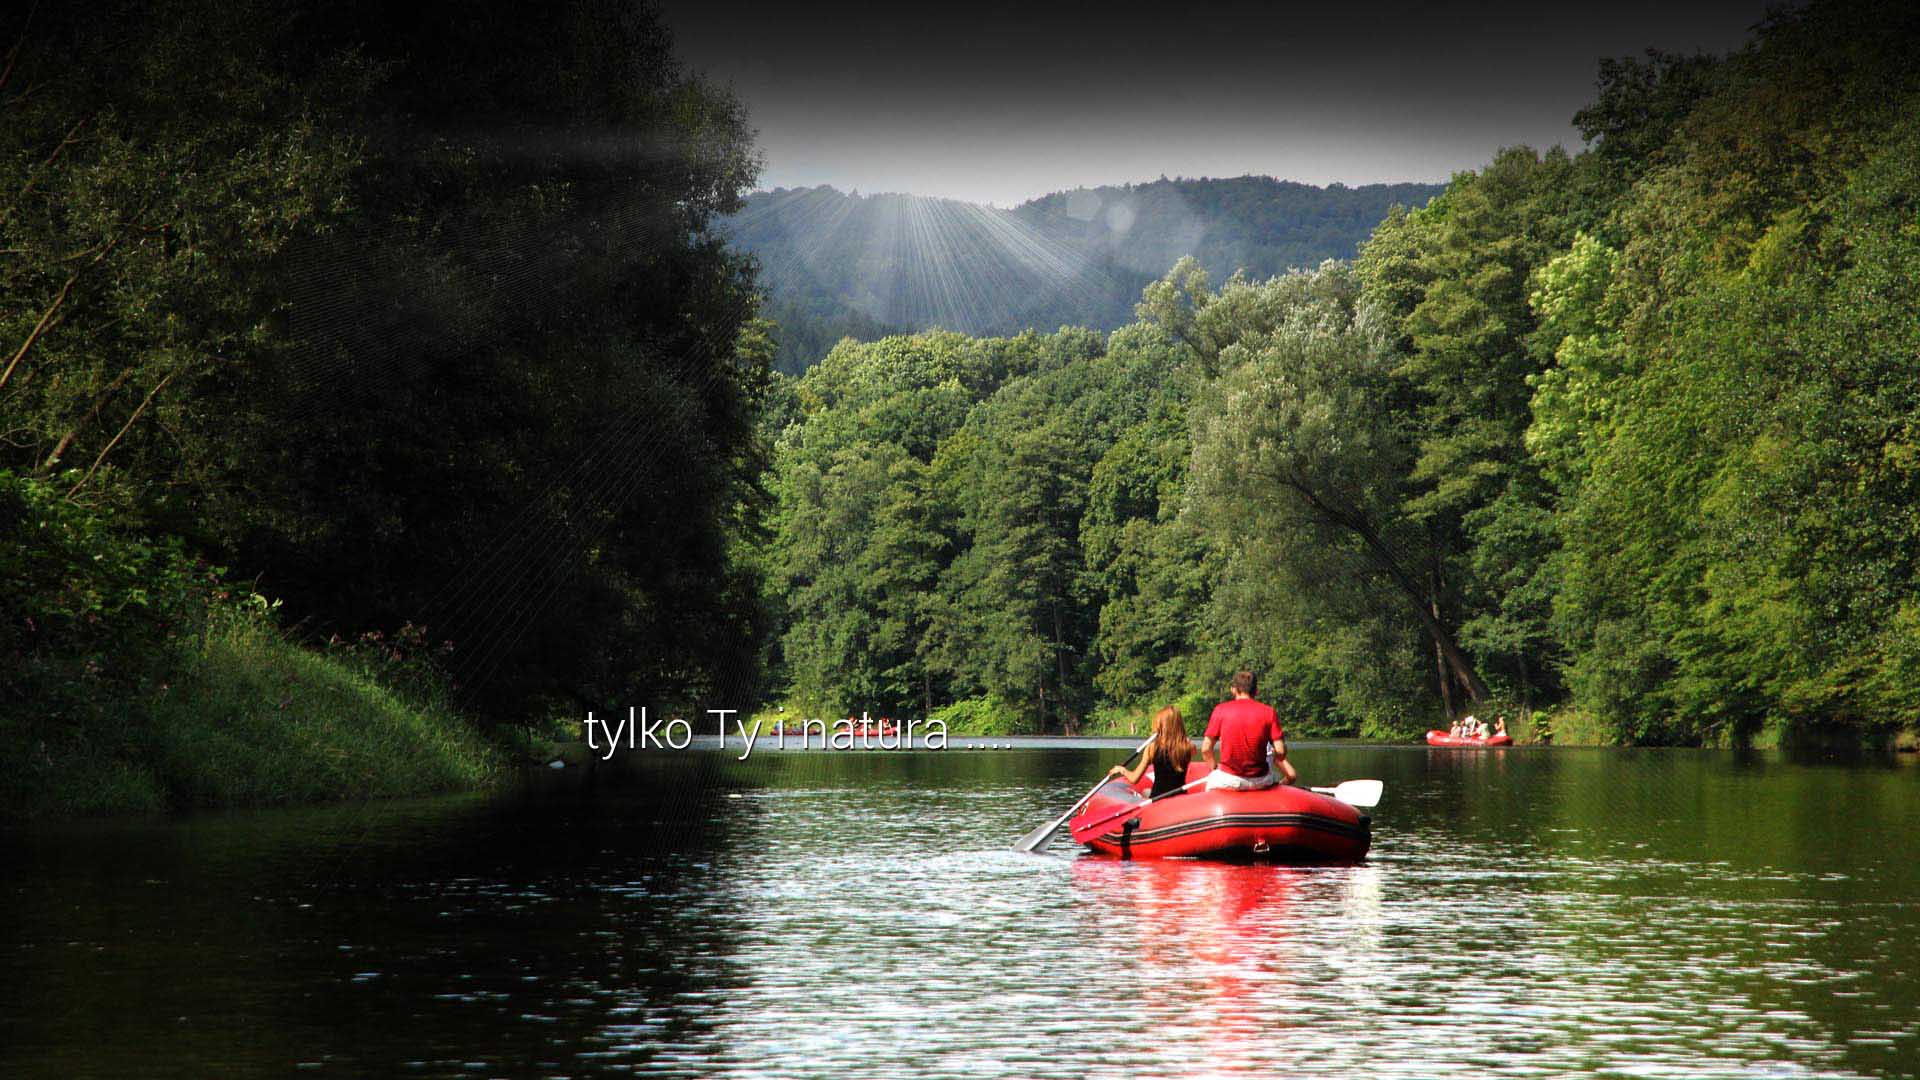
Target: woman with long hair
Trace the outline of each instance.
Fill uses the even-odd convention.
[[[1193,758],[1195,749],[1185,729],[1182,715],[1176,707],[1168,706],[1158,711],[1153,718],[1153,735],[1138,764],[1131,770],[1117,764],[1109,772],[1109,776],[1122,777],[1129,785],[1134,784],[1150,766],[1153,770],[1153,784],[1150,796],[1155,798],[1177,792],[1185,785],[1187,769]]]

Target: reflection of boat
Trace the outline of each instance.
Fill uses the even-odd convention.
[[[1513,741],[1509,734],[1497,734],[1481,738],[1472,738],[1452,735],[1444,731],[1430,730],[1426,734],[1426,741],[1430,746],[1467,748],[1496,747],[1511,745]]]
[[[1115,1038],[1127,1075],[1195,1080],[1238,1080],[1300,1072],[1303,1058],[1299,1036],[1346,1041],[1352,1056],[1320,1046],[1323,1067],[1315,1072],[1362,1075],[1392,1047],[1367,1037],[1366,1020],[1403,1009],[1405,950],[1382,940],[1399,922],[1382,917],[1379,893],[1385,868],[1375,863],[1327,870],[1187,860],[1124,861],[1081,857],[1070,865],[1082,933],[1114,950],[1108,982],[1139,989],[1106,999],[1118,1007],[1105,1014],[1109,1022],[1132,1029],[1150,1024],[1152,1039]]]
[[[1136,927],[1146,951],[1141,958],[1151,964],[1178,963],[1189,957],[1230,963],[1238,946],[1255,946],[1263,950],[1282,945],[1295,927],[1289,910],[1295,888],[1307,871],[1256,865],[1225,865],[1185,860],[1159,860],[1128,868],[1110,860],[1086,859],[1075,862],[1072,875],[1094,900],[1085,910],[1098,913],[1109,934],[1115,924]],[[1165,941],[1167,927],[1181,927],[1182,950],[1165,950],[1152,947]],[[1113,913],[1129,910],[1132,918],[1110,922]]]
[[[1297,863],[1339,863],[1360,861],[1370,848],[1370,818],[1350,805],[1296,786],[1280,786],[1257,791],[1196,790],[1143,805],[1134,813],[1126,813],[1127,807],[1145,803],[1152,778],[1149,770],[1135,786],[1116,778],[1101,787],[1070,825],[1074,840],[1102,853],[1128,858],[1186,857],[1220,859],[1255,859]],[[1193,763],[1186,774],[1189,784],[1208,773],[1206,764]]]
[[[1130,982],[1136,977],[1151,996],[1139,1002],[1154,1013],[1159,1035],[1136,1050],[1129,1071],[1139,1076],[1242,1077],[1283,1074],[1300,1063],[1283,1059],[1283,1045],[1273,1038],[1276,1025],[1315,1008],[1314,998],[1325,991],[1299,974],[1315,966],[1301,960],[1328,940],[1297,916],[1297,893],[1312,872],[1281,867],[1170,860],[1127,863],[1093,858],[1076,860],[1072,872],[1087,901],[1077,907],[1088,919],[1088,931],[1125,950]],[[1323,877],[1322,890],[1338,885]]]

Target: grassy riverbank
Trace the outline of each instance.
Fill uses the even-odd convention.
[[[0,816],[28,819],[167,812],[194,808],[278,805],[409,795],[477,788],[499,773],[503,756],[444,704],[428,703],[383,684],[351,660],[303,648],[260,622],[234,621],[209,628],[176,648],[168,679],[97,709],[98,725],[52,729],[25,716],[0,720],[0,744],[16,748],[15,764],[0,789]]]
[[[0,776],[0,819],[39,819],[329,801],[456,790],[481,785],[499,770],[504,756],[454,709],[435,651],[418,628],[306,645],[278,626],[277,605],[185,553],[182,542],[147,530],[113,507],[70,502],[51,484],[0,474],[0,669],[0,749],[10,765]]]

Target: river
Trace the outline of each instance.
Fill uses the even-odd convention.
[[[1319,869],[1114,861],[1078,855],[1064,835],[1039,856],[1009,849],[1022,832],[1065,809],[1121,751],[1092,745],[902,752],[659,752],[533,777],[515,790],[482,796],[14,829],[0,834],[0,1073],[9,1076],[716,1076],[737,1077],[1432,1076],[1839,1077],[1920,1075],[1920,770],[1912,756],[1832,759],[1715,751],[1530,749],[1483,752],[1296,742],[1293,755],[1310,783],[1376,776],[1387,782],[1367,862]]]

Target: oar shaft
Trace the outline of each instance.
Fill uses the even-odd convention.
[[[1028,834],[1018,846],[1016,850],[1035,851],[1085,806],[1107,781],[1104,776],[1064,814],[1041,830]],[[1151,736],[1138,746],[1123,763],[1123,767],[1129,765],[1142,754],[1153,741]]]
[[[1202,777],[1184,784],[1179,789],[1161,794],[1127,807],[1081,827],[1081,830],[1090,829],[1133,814],[1160,800],[1189,791],[1204,784],[1207,778]]]
[[[1108,781],[1108,777],[1103,776],[1073,807],[1056,822],[1054,829],[1058,828],[1084,807],[1091,799]],[[1121,765],[1123,769],[1131,765],[1152,743],[1154,739],[1150,737],[1138,746]]]

